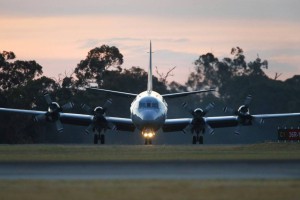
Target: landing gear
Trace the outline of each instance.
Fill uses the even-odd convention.
[[[94,144],[98,144],[98,141],[100,141],[100,144],[105,144],[105,135],[103,134],[94,134]]]
[[[149,128],[145,128],[144,130],[143,128],[142,134],[145,139],[145,145],[151,145],[152,143],[152,137],[153,139],[155,135],[155,131],[154,130]]]
[[[197,142],[197,137],[195,136],[193,136],[193,140],[192,144],[196,144]]]
[[[203,144],[203,136],[200,136],[196,135],[198,136],[193,136],[192,144],[197,144],[198,141],[200,143],[198,144]]]
[[[105,136],[106,135],[102,134],[100,136],[100,142],[101,144],[105,144]]]
[[[199,138],[199,144],[203,144],[203,136],[199,136],[198,140]]]
[[[98,142],[98,134],[94,134],[94,144],[97,144]]]
[[[150,138],[145,138],[145,145],[151,145],[152,143],[152,139]]]

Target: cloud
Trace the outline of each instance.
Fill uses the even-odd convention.
[[[105,44],[118,47],[124,56],[125,61],[124,66],[128,67],[135,66],[147,67],[149,60],[147,52],[149,51],[149,41],[152,40],[156,65],[162,70],[167,70],[171,67],[178,66],[175,73],[183,66],[188,66],[184,71],[178,73],[180,77],[174,77],[177,81],[193,68],[192,63],[200,54],[211,52],[220,58],[230,56],[231,47],[239,46],[244,49],[247,60],[255,59],[258,53],[262,59],[270,60],[275,58],[276,62],[285,62],[282,56],[299,55],[300,49],[300,41],[299,34],[300,30],[299,21],[295,20],[284,21],[290,17],[281,17],[282,15],[299,17],[293,12],[297,4],[288,12],[286,8],[291,6],[291,1],[287,1],[285,6],[275,0],[271,4],[267,1],[242,1],[245,5],[234,0],[220,1],[200,1],[196,0],[178,1],[154,1],[147,2],[130,0],[124,1],[83,1],[62,1],[59,5],[56,0],[43,2],[30,0],[24,1],[11,0],[11,1],[0,1],[0,22],[1,26],[0,37],[1,50],[12,50],[17,54],[18,58],[43,60],[43,65],[48,69],[61,70],[55,74],[61,73],[65,68],[69,68],[84,58],[90,49]],[[298,70],[294,73],[299,73],[298,60],[294,60],[286,65]],[[273,12],[278,12],[278,17],[258,17]],[[244,7],[250,8],[250,11],[243,12]],[[276,6],[283,6],[282,10]],[[57,64],[61,61],[62,65]]]
[[[90,39],[80,40],[78,41],[79,45],[79,48],[81,49],[84,48],[82,49],[91,48],[98,46],[100,42],[100,40],[96,39],[92,39],[92,38]]]
[[[35,0],[10,0],[8,1],[0,1],[0,11],[1,15],[16,16],[62,16],[95,15],[149,16],[158,17],[167,17],[175,19],[182,18],[207,19],[264,19],[289,20],[298,21],[300,15],[298,11],[300,4],[299,0],[275,0],[271,1],[267,0],[224,0],[220,1],[202,0],[163,0],[165,1],[157,0],[148,1],[126,0],[118,1],[104,0],[98,1],[100,0],[63,0],[65,1],[57,0],[45,1]]]

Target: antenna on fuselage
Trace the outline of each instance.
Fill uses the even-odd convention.
[[[150,52],[149,50],[150,57],[149,61],[148,76],[147,91],[149,94],[152,92],[153,85],[152,82],[152,52],[153,54],[152,49],[152,44],[150,39]]]

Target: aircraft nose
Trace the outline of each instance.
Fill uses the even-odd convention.
[[[157,116],[157,113],[155,111],[149,110],[145,110],[142,114],[142,120],[146,122],[147,121],[152,121],[156,120]]]

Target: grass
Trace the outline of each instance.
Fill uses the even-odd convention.
[[[75,200],[104,199],[141,200],[155,199],[174,200],[183,200],[203,199],[207,200],[222,199],[241,199],[246,200],[250,199],[263,200],[269,199],[276,200],[294,200],[300,198],[299,190],[300,184],[300,180],[253,180],[231,181],[232,180],[200,181],[195,180],[191,181],[181,180],[167,181],[145,180],[104,180],[82,181],[52,181],[30,180],[16,180],[14,181],[0,181],[0,199],[11,200],[23,199],[24,200],[43,200],[62,199],[66,200],[70,199]]]
[[[171,200],[184,199],[188,200],[199,199],[211,200],[218,199],[241,199],[245,200],[256,199],[289,200],[300,199],[299,189],[300,187],[300,180],[63,180],[0,180],[0,199],[11,200],[21,199],[26,200],[70,199],[74,200],[91,199],[120,199],[124,200],[128,199],[133,200],[141,199],[145,200],[152,199],[158,199]],[[146,161],[197,160],[300,160],[300,143],[264,143],[262,144],[222,146],[218,145],[212,146],[208,145],[200,146],[186,145],[188,146],[115,146],[75,145],[0,145],[0,164],[6,162],[22,162],[27,161],[42,162],[63,161],[61,162],[78,161]]]
[[[71,161],[151,161],[168,161],[177,160],[181,161],[194,160],[300,160],[300,143],[263,143],[263,144],[223,146],[218,145],[212,146],[195,146],[191,145],[179,146],[171,146],[166,145],[156,146],[132,145],[114,146],[76,145],[0,145],[0,162],[35,161],[39,162],[50,161],[62,161],[66,162]]]

